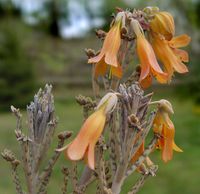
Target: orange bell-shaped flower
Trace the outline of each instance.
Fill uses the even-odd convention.
[[[58,150],[59,151],[64,151],[66,157],[73,161],[81,160],[81,159],[85,158],[85,160],[90,168],[93,169],[95,168],[95,146],[104,128],[105,123],[107,114],[113,111],[117,103],[117,98],[116,94],[112,93],[108,93],[102,99],[97,107],[95,112],[87,118],[75,139],[68,145]]]
[[[156,11],[152,14],[154,14],[154,18],[150,21],[150,29],[155,33],[162,35],[167,40],[171,40],[175,33],[175,29],[174,20],[171,14],[167,12],[161,11]]]
[[[188,72],[188,68],[187,67],[183,62],[188,62],[189,60],[188,53],[185,51],[178,48],[182,47],[187,46],[189,43],[191,39],[190,37],[184,34],[173,38],[169,41],[164,39],[161,37],[157,35],[152,33],[152,45],[155,53],[158,58],[163,64],[166,72],[167,72],[168,76],[168,80],[170,81],[172,76],[173,76],[174,71],[178,72],[179,73],[184,73]]]
[[[178,152],[182,152],[182,150],[176,145],[174,141],[175,133],[175,128],[172,121],[170,119],[169,114],[174,112],[173,111],[171,104],[169,102],[165,100],[162,100],[158,101],[158,105],[159,103],[158,111],[154,120],[153,129],[154,132],[160,134],[161,136],[157,143],[157,148],[162,150],[162,160],[165,162],[167,162],[172,159],[173,155],[173,150]]]
[[[158,63],[155,55],[153,49],[150,44],[146,39],[144,35],[143,31],[138,21],[136,20],[132,20],[131,23],[133,29],[136,35],[136,43],[137,49],[136,47],[138,57],[139,57],[141,69],[141,72],[139,80],[140,83],[143,88],[146,88],[150,86],[152,82],[152,76],[154,76],[157,80],[158,82],[162,83],[166,83],[167,81],[167,74],[163,72]]]
[[[100,53],[96,56],[88,60],[88,63],[94,63],[95,65],[95,75],[96,77],[100,75],[105,75],[107,71],[107,70],[109,66],[112,74],[113,75],[117,77],[120,78],[122,77],[122,69],[120,63],[119,65],[118,56],[118,52],[120,48],[121,42],[121,29],[122,23],[123,13],[120,12],[116,17],[114,24],[109,31],[106,36],[101,50]]]

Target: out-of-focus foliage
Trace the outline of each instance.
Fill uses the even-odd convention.
[[[197,24],[200,29],[200,1],[197,1],[196,5],[195,6],[195,10],[196,18],[195,16]]]
[[[15,6],[14,5],[12,2],[12,0],[9,0],[5,1],[0,1],[0,15],[1,17],[6,15],[10,15],[19,16],[21,15],[21,13],[20,9]]]
[[[39,23],[40,28],[42,28],[46,30],[47,32],[56,37],[58,37],[60,36],[59,31],[59,20],[60,22],[63,18],[67,18],[67,11],[66,7],[67,3],[63,0],[58,1],[56,0],[49,0],[51,1],[46,1],[43,6],[44,12],[46,13],[46,17],[41,18],[40,16],[39,18],[40,13],[36,14],[40,22]]]
[[[184,81],[184,83],[178,87],[178,93],[181,94],[182,97],[187,98],[193,98],[195,103],[199,106],[200,104],[200,69],[199,60],[196,56],[196,58],[192,59],[191,65],[193,65],[191,76],[187,76],[189,77]]]
[[[1,90],[0,95],[0,110],[8,110],[11,105],[15,105],[18,107],[24,107],[30,100],[33,94],[33,90],[35,85],[34,73],[32,64],[30,59],[28,56],[27,52],[23,47],[22,41],[16,33],[14,29],[14,23],[9,20],[9,19],[0,24],[1,29],[0,34],[0,86]]]
[[[17,22],[13,31],[23,34],[26,34],[27,38],[18,37],[18,43],[16,44],[22,45],[28,41],[31,46],[32,50],[25,53],[34,55],[32,62],[36,69],[37,76],[40,83],[41,81],[61,85],[68,85],[79,86],[86,82],[83,80],[88,80],[88,76],[90,72],[90,65],[87,65],[87,59],[85,58],[83,48],[87,48],[89,46],[97,51],[99,48],[97,45],[98,41],[90,34],[94,34],[94,28],[91,33],[86,32],[81,38],[69,39],[70,35],[66,41],[64,41],[60,38],[52,39],[52,35],[58,37],[61,26],[67,23],[67,29],[70,22],[70,12],[74,12],[74,10],[70,10],[69,0],[33,0],[28,0],[35,3],[31,4],[32,5],[37,2],[43,3],[42,8],[33,13],[31,17],[35,18],[40,22],[34,24],[29,32],[24,31],[24,29],[19,27]],[[82,9],[86,8],[86,18],[92,21],[91,18],[102,18],[102,20],[107,22],[102,24],[103,29],[107,31],[109,27],[108,24],[111,20],[111,16],[116,7],[127,8],[142,8],[148,6],[159,6],[160,9],[168,11],[174,15],[176,27],[176,34],[186,33],[190,35],[192,39],[189,50],[190,52],[189,72],[186,77],[176,75],[177,82],[172,83],[181,83],[180,87],[183,95],[191,97],[191,92],[196,99],[200,99],[199,95],[200,75],[199,60],[198,60],[200,48],[200,13],[200,2],[197,0],[171,0],[167,1],[147,0],[71,0],[71,2],[80,4]],[[15,22],[14,18],[18,17],[18,21],[22,22],[24,18],[23,11],[20,7],[12,3],[18,1],[21,5],[26,1],[22,0],[0,0],[0,14],[2,22],[8,17]],[[15,58],[12,52],[7,53],[7,58]],[[4,29],[0,26],[0,35]],[[74,5],[78,10],[79,12],[80,7],[76,5]],[[19,63],[18,60],[12,60],[16,63]],[[82,22],[78,22],[74,26],[78,25]],[[0,45],[3,53],[3,45]],[[101,5],[92,6],[96,3]],[[27,57],[23,57],[25,62]],[[129,66],[130,70],[132,70],[132,66]],[[79,30],[83,35],[83,31]],[[74,18],[78,20],[81,18]],[[80,17],[79,13],[77,17]]]
[[[109,4],[108,1],[104,0],[104,6],[103,4],[102,14],[105,20],[105,21],[110,21],[111,16],[115,9],[116,8],[123,8],[123,9],[127,8],[125,3],[123,1],[109,0]],[[105,24],[110,23],[108,22]]]

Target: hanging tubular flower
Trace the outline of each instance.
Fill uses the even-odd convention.
[[[152,45],[158,59],[163,63],[166,73],[167,71],[168,76],[168,80],[170,81],[172,76],[173,76],[174,71],[178,72],[179,73],[186,73],[188,72],[188,68],[187,67],[183,62],[188,62],[189,60],[188,53],[185,51],[178,48],[183,47],[184,47],[188,45],[191,39],[190,37],[185,34],[172,38],[170,41],[166,40],[159,36],[153,33],[152,34]]]
[[[96,56],[88,60],[88,63],[94,63],[95,65],[95,75],[96,77],[100,75],[105,75],[109,65],[111,70],[112,75],[117,76],[115,77],[121,78],[122,76],[122,70],[121,66],[118,61],[118,52],[120,48],[121,42],[121,29],[124,18],[124,13],[120,11],[116,17],[114,24],[109,31],[106,36],[104,41],[103,46],[99,54]]]
[[[114,109],[117,103],[118,98],[116,94],[114,93],[108,93],[102,98],[97,107],[95,112],[87,118],[75,139],[68,145],[64,147],[57,151],[64,151],[65,154],[68,159],[75,161],[80,160],[84,158],[90,168],[93,169],[95,168],[95,157],[94,153],[95,149],[95,146],[104,128],[105,123],[107,114],[112,112]]]
[[[138,21],[133,19],[131,22],[131,26],[132,26],[134,31],[136,35],[137,53],[140,61],[141,71],[140,77],[139,80],[140,83],[143,88],[146,88],[150,86],[152,82],[152,76],[156,77],[157,81],[161,83],[166,83],[167,81],[167,74],[163,72],[158,63],[156,59],[153,49],[150,44],[146,39],[144,35],[144,33]]]
[[[174,35],[175,31],[175,29],[174,20],[171,14],[167,12],[156,11],[152,14],[154,14],[154,18],[150,21],[150,29],[155,33],[162,35],[167,40],[171,40]]]
[[[167,162],[172,159],[173,155],[173,150],[178,152],[182,152],[182,150],[176,145],[174,141],[175,133],[175,128],[172,121],[170,119],[169,114],[173,114],[173,111],[172,106],[170,102],[166,100],[161,100],[155,103],[158,103],[158,111],[156,116],[154,120],[153,129],[154,132],[160,134],[161,136],[157,143],[157,148],[162,150],[162,160],[165,162]]]

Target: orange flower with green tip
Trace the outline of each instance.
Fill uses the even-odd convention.
[[[106,74],[108,68],[110,67],[110,68],[112,75],[117,76],[115,77],[121,78],[122,76],[122,68],[118,60],[118,52],[120,48],[121,44],[121,30],[124,14],[123,12],[120,12],[116,17],[115,21],[113,25],[109,31],[106,36],[101,50],[99,54],[96,56],[88,60],[88,63],[94,63],[95,65],[95,75],[97,78],[100,74],[102,76]]]
[[[84,158],[87,164],[90,168],[94,170],[95,166],[95,146],[104,128],[107,114],[111,113],[114,109],[117,103],[118,99],[116,94],[114,93],[107,93],[102,99],[99,103],[94,113],[88,117],[82,126],[78,134],[74,140],[68,145],[58,150],[59,151],[64,151],[65,154],[67,158],[73,161],[75,161],[80,160]]]
[[[152,47],[148,41],[146,39],[143,31],[138,21],[133,19],[131,22],[131,25],[136,35],[136,47],[137,54],[139,58],[141,68],[141,72],[139,80],[140,83],[143,88],[146,88],[150,86],[152,82],[152,77],[154,76],[157,80],[158,82],[162,83],[166,83],[167,81],[167,74],[163,72],[158,63]]]
[[[154,14],[154,18],[150,21],[150,28],[154,33],[162,35],[167,40],[171,40],[175,33],[175,29],[174,20],[171,14],[167,12],[161,11],[156,11],[152,14]]]
[[[152,45],[155,53],[159,60],[163,63],[165,70],[168,75],[168,80],[170,81],[175,71],[179,73],[186,73],[188,72],[188,68],[187,67],[183,62],[188,62],[189,60],[188,53],[185,51],[178,48],[184,47],[188,45],[191,39],[188,35],[184,34],[173,38],[169,41],[164,39],[163,38],[152,33]]]
[[[173,150],[177,152],[184,152],[175,144],[174,140],[175,134],[175,128],[173,123],[170,119],[169,114],[173,114],[173,111],[171,103],[166,100],[162,100],[153,103],[158,103],[158,111],[154,120],[153,129],[154,132],[161,135],[161,137],[158,141],[157,144],[157,148],[162,150],[162,160],[165,162],[167,162],[171,160],[173,156]]]

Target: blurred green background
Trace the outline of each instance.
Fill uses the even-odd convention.
[[[15,118],[10,112],[10,105],[14,105],[21,108],[24,118],[24,130],[26,130],[26,114],[25,109],[27,104],[32,100],[34,95],[40,87],[44,87],[45,83],[52,83],[54,90],[56,112],[59,119],[59,124],[56,133],[65,130],[69,130],[78,131],[81,125],[83,119],[81,110],[74,100],[74,96],[80,94],[87,95],[91,95],[91,77],[90,79],[91,65],[87,65],[87,58],[84,51],[85,48],[100,49],[100,41],[94,36],[94,29],[102,28],[107,29],[112,13],[116,7],[131,8],[142,8],[148,6],[159,6],[161,10],[165,10],[171,12],[175,19],[176,27],[176,34],[187,33],[192,37],[192,41],[188,49],[190,56],[190,63],[188,64],[190,71],[187,75],[177,75],[171,85],[161,86],[156,84],[149,90],[153,90],[155,94],[154,99],[164,98],[170,100],[174,107],[175,113],[173,119],[176,129],[176,143],[185,151],[180,154],[175,153],[172,161],[166,164],[162,163],[159,152],[155,152],[152,157],[153,161],[160,166],[156,177],[149,179],[140,192],[142,194],[146,193],[153,194],[200,194],[200,188],[199,182],[200,164],[199,160],[200,156],[200,66],[199,62],[200,46],[200,0],[145,0],[58,0],[0,0],[0,139],[0,152],[5,148],[9,148],[19,155],[20,151],[14,135],[15,125]],[[16,192],[12,183],[10,169],[8,164],[0,158],[0,194],[12,194]],[[49,194],[61,193],[59,190],[62,184],[61,167],[67,163],[62,155],[55,167],[49,187]],[[123,189],[122,193],[126,193],[134,183],[136,174],[128,180]],[[56,136],[49,154],[51,154],[56,142]],[[94,193],[91,188],[87,193],[92,194]]]

